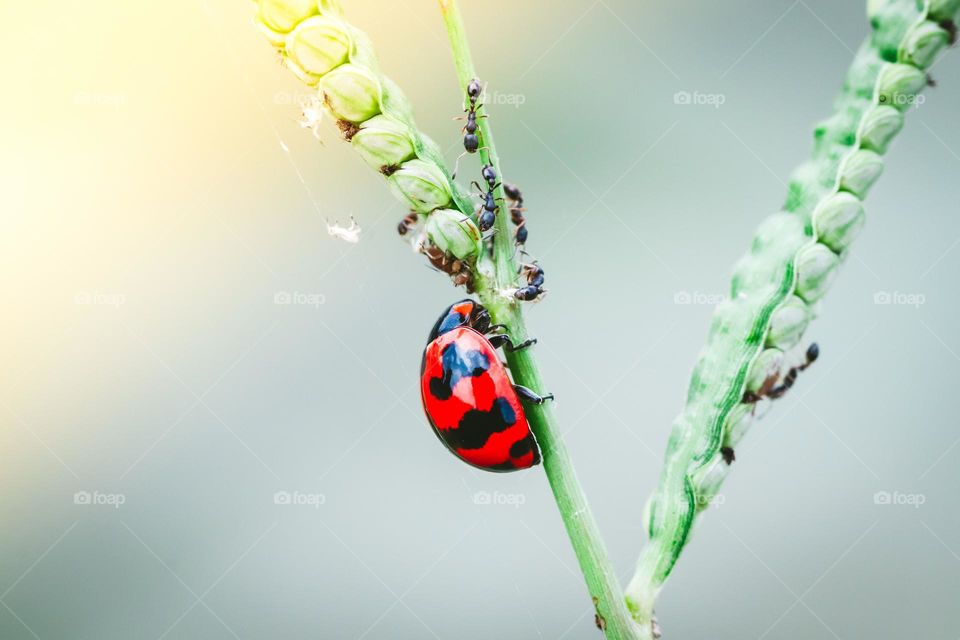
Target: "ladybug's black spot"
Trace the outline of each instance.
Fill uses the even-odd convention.
[[[528,454],[531,450],[532,444],[529,438],[527,437],[513,444],[510,449],[510,454],[511,458],[520,458]]]
[[[491,465],[484,468],[494,471],[512,471],[516,470],[516,466],[510,461],[506,461],[495,465]]]
[[[429,385],[431,394],[440,400],[447,400],[452,396],[453,390],[461,379],[471,377],[479,377],[489,369],[490,363],[486,354],[477,350],[463,351],[456,342],[452,342],[444,348],[441,356],[442,376],[431,378]]]
[[[503,432],[516,423],[516,414],[506,398],[499,397],[494,402],[489,411],[474,409],[467,411],[461,419],[456,429],[446,431],[445,436],[449,444],[455,449],[474,450],[483,448],[492,434]]]

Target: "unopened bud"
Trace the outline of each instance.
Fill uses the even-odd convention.
[[[459,211],[447,209],[441,209],[435,211],[428,216],[425,226],[425,231],[432,244],[444,252],[462,260],[467,260],[476,256],[479,252],[482,245],[482,236],[476,224],[467,216]]]
[[[883,172],[884,164],[882,157],[873,151],[865,150],[858,150],[848,156],[841,170],[840,188],[853,194],[861,199],[865,198],[870,189]]]
[[[405,163],[396,171],[389,176],[387,183],[399,198],[408,202],[411,208],[419,213],[429,213],[435,210],[448,207],[452,201],[449,179],[435,164],[417,159]]]
[[[416,154],[408,129],[404,124],[388,116],[380,115],[367,120],[353,136],[351,142],[354,148],[371,167],[386,172],[397,168]]]
[[[878,98],[879,104],[892,106],[902,111],[908,107],[915,104],[917,96],[927,85],[928,80],[925,72],[910,64],[897,64],[889,64],[882,70],[878,81],[879,93]]]
[[[939,53],[948,45],[950,38],[949,33],[934,22],[928,20],[912,27],[904,39],[900,53],[900,60],[925,70],[933,63]]]
[[[889,144],[900,131],[904,124],[904,118],[898,109],[891,106],[877,106],[868,112],[861,123],[860,134],[861,147],[882,154],[886,153]]]
[[[817,243],[802,250],[797,259],[798,278],[795,294],[811,305],[821,299],[828,289],[837,273],[837,268],[840,262],[839,257],[825,245]]]
[[[344,24],[338,20],[320,16],[313,16],[300,23],[287,38],[285,49],[288,57],[307,73],[321,77],[347,61],[352,44]]]
[[[343,64],[330,72],[321,79],[319,88],[327,107],[337,119],[358,124],[380,113],[381,88],[377,79],[367,69],[351,64]]]
[[[310,16],[318,12],[317,0],[257,0],[257,20],[266,27],[276,33],[285,34],[290,32],[299,23]]]
[[[863,205],[859,198],[850,193],[844,192],[838,192],[824,201],[814,212],[813,219],[818,241],[825,245],[838,254],[846,250],[858,236],[864,225],[866,219]]]
[[[775,311],[771,318],[766,344],[770,347],[774,347],[785,351],[791,349],[799,343],[810,321],[810,311],[808,306],[803,300],[796,296],[791,296]]]
[[[960,0],[930,0],[929,4],[928,19],[940,22],[954,19],[960,11]]]

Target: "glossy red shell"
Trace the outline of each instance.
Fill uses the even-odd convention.
[[[421,390],[424,409],[435,432],[453,453],[469,464],[491,471],[510,471],[528,468],[540,462],[539,450],[512,382],[496,351],[487,338],[471,328],[459,327],[437,337],[425,350],[421,375]]]

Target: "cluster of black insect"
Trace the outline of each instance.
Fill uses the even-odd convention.
[[[517,245],[525,245],[528,238],[528,230],[526,226],[526,220],[524,216],[525,211],[522,192],[516,185],[507,183],[504,186],[505,195],[511,200],[509,208],[512,222],[517,228],[515,235],[515,240]]]

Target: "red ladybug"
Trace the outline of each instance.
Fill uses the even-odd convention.
[[[480,304],[468,299],[452,304],[440,317],[430,334],[421,365],[421,392],[425,413],[436,434],[452,453],[468,464],[489,471],[504,472],[530,468],[541,461],[539,447],[527,421],[520,399],[541,405],[553,395],[542,397],[524,387],[514,385],[496,350],[502,346],[513,351],[532,346],[534,339],[514,346],[507,335],[490,333],[503,327],[492,326],[489,312]]]

